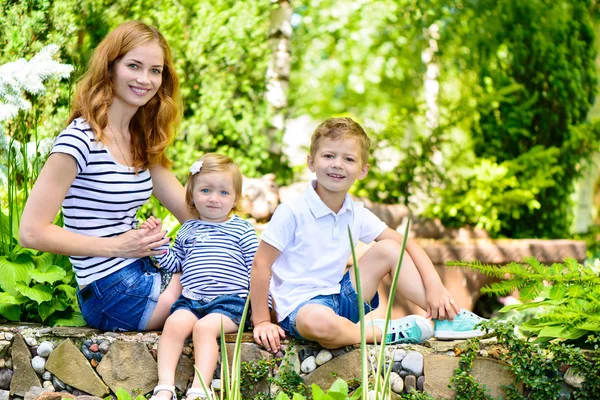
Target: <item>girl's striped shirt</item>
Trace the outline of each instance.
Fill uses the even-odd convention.
[[[258,246],[258,240],[252,224],[235,215],[223,223],[213,223],[195,219],[186,221],[181,227],[172,248],[165,246],[161,247],[168,250],[166,254],[156,257],[161,267],[173,272],[182,272],[181,281],[184,296],[191,299],[208,301],[222,295],[238,295],[242,297],[247,297],[249,291],[251,266]]]
[[[132,168],[117,163],[106,146],[96,140],[95,135],[86,121],[78,117],[56,138],[51,153],[63,153],[71,155],[77,164],[78,173],[62,204],[65,228],[79,234],[104,238],[117,236],[137,227],[136,213],[142,205],[146,203],[152,192],[152,180],[148,170],[139,170],[137,174]],[[112,273],[137,260],[133,258],[70,256],[79,285],[86,285]]]

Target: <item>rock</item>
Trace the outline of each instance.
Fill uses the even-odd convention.
[[[393,392],[399,394],[401,394],[404,388],[404,381],[397,373],[393,372],[390,375],[390,386]]]
[[[42,387],[46,389],[51,388],[49,387],[53,388],[51,390],[53,393],[55,390],[54,386],[53,386],[51,381],[45,381],[42,383]]]
[[[4,368],[5,366],[6,361],[2,358],[0,358],[0,369]]]
[[[45,371],[42,375],[43,376],[41,376],[43,380],[48,381],[52,379],[52,375],[49,371]]]
[[[100,352],[96,352],[92,354],[94,355],[93,356],[92,360],[101,361],[103,357],[103,354]]]
[[[448,387],[450,380],[458,366],[459,358],[435,354],[426,354],[424,358],[424,375],[426,379],[424,383],[424,392],[436,398],[454,398],[456,392]],[[506,363],[494,359],[477,357],[474,361],[471,374],[479,384],[487,386],[489,395],[495,398],[503,398],[507,395],[501,387],[513,384],[516,379],[515,375],[506,367]],[[516,387],[522,394],[523,388],[522,383]]]
[[[12,358],[10,358],[6,360],[5,365],[6,368],[13,369],[13,365]]]
[[[582,386],[583,382],[585,382],[585,378],[575,373],[572,367],[570,367],[566,372],[564,376],[564,382],[570,386],[580,389]]]
[[[316,359],[316,366],[320,366],[331,360],[333,357],[332,353],[327,350],[321,350],[317,355],[315,361]]]
[[[9,347],[10,349],[11,343],[11,341],[5,340],[0,340],[0,354],[4,354]]]
[[[193,361],[189,357],[182,355],[180,358],[176,368],[175,375],[175,385],[181,392],[185,392],[189,381],[193,376],[195,372],[194,367]]]
[[[392,354],[392,358],[394,362],[401,362],[406,356],[406,351],[403,349],[396,349],[398,350],[394,350]]]
[[[392,367],[392,371],[399,374],[402,370],[402,363],[400,362],[393,362]]]
[[[52,383],[55,388],[60,391],[65,390],[67,390],[67,388],[65,384],[59,379],[55,376],[52,379]]]
[[[51,352],[53,351],[54,347],[52,343],[48,341],[44,341],[38,346],[37,351],[37,355],[41,357],[48,357]]]
[[[416,390],[416,377],[413,375],[407,375],[404,380],[405,385],[404,389],[406,393],[410,393],[415,390]]]
[[[136,342],[127,342],[117,341],[111,345],[110,351],[105,355],[96,369],[98,373],[114,393],[118,388],[122,388],[131,394],[134,389],[138,389],[142,395],[151,391],[158,382],[157,364],[144,343]]]
[[[240,359],[251,364],[263,360],[271,360],[274,355],[259,348],[252,342],[242,342],[240,350]],[[254,398],[259,393],[266,393],[269,389],[269,382],[265,379],[253,384],[253,388],[247,392],[249,398]],[[231,370],[231,363],[233,359],[233,352],[235,344],[233,343],[227,343],[227,355],[230,372]]]
[[[301,365],[297,347],[293,347],[287,352],[287,356],[282,363],[282,367],[287,368],[299,375],[301,371]]]
[[[414,351],[409,351],[402,361],[402,368],[410,373],[414,374],[417,377],[423,375],[423,370],[424,358],[422,354],[418,352]]]
[[[55,400],[70,399],[74,399],[77,397],[69,393],[66,393],[62,392],[58,393],[53,391],[53,392],[44,393],[37,397],[35,400]]]
[[[279,188],[275,181],[275,175],[271,173],[265,175],[260,178],[253,178],[243,177],[243,184],[242,197],[239,202],[240,209],[245,213],[248,214],[258,221],[267,221],[272,215],[279,203]]]
[[[32,359],[31,363],[32,367],[34,370],[38,375],[42,375],[44,373],[45,369],[46,359],[42,357],[38,356],[36,356]]]
[[[82,343],[85,347],[89,348],[93,343],[94,342],[90,339],[86,340]]]
[[[31,355],[28,347],[23,338],[19,333],[14,338],[12,346],[12,352],[13,374],[10,385],[10,395],[24,397],[31,387],[36,387],[42,389],[40,380],[31,365]]]
[[[333,359],[308,375],[305,380],[306,385],[310,387],[312,384],[316,384],[322,388],[330,388],[333,383],[338,377],[346,381],[354,379],[361,379],[362,374],[361,369],[361,359],[360,350],[353,350]]]
[[[309,373],[313,372],[316,368],[316,361],[315,357],[311,355],[304,360],[301,365],[301,371],[308,374]]]
[[[51,393],[50,389],[45,389],[41,387],[31,387],[30,390],[29,390],[25,393],[24,400],[34,400],[40,396],[45,393]]]
[[[90,359],[90,365],[94,368],[96,368],[97,367],[99,363],[96,359],[92,359],[91,361]]]
[[[212,388],[216,390],[220,390],[221,388],[221,380],[219,379],[212,379],[211,384]]]
[[[25,342],[26,342],[28,346],[34,346],[38,345],[38,343],[36,339],[32,337],[27,337],[26,339],[25,337]]]
[[[7,390],[0,390],[0,400],[9,400],[9,396],[10,392]]]
[[[5,368],[6,369],[0,369],[0,389],[5,390],[9,390],[10,388],[11,380],[13,375],[13,371]]]
[[[83,344],[82,343],[81,350],[82,354],[84,355],[86,359],[90,360],[93,358],[93,354],[89,349],[88,347]]]
[[[115,332],[106,332],[105,331],[104,336],[109,337],[116,338],[120,336],[120,334]]]
[[[422,391],[423,391],[425,379],[425,376],[421,375],[423,376],[418,377],[417,382],[417,390]]]
[[[108,340],[104,340],[106,341],[102,341],[98,346],[98,350],[103,354],[106,354],[110,348],[110,343]]]
[[[100,380],[87,360],[75,346],[70,339],[66,339],[49,355],[45,368],[64,383],[85,392],[99,397],[103,397],[109,393],[109,388]]]
[[[13,334],[9,332],[5,332],[4,336],[5,340],[12,341],[14,337],[14,335]]]
[[[76,400],[102,400],[104,399],[94,396],[85,395],[81,395],[76,397]]]
[[[337,357],[345,353],[346,351],[344,347],[336,349],[334,349],[330,350],[331,353],[333,357]]]
[[[94,343],[93,344],[89,346],[90,351],[94,352],[98,352],[99,351],[99,347],[98,344]]]
[[[401,371],[397,373],[404,379],[405,377],[409,375],[409,372],[404,370],[401,370]]]

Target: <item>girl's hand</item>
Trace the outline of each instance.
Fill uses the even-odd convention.
[[[274,324],[269,321],[264,321],[253,327],[253,332],[254,338],[256,343],[265,347],[266,350],[275,353],[280,350],[280,337],[285,339],[285,333],[283,329],[278,325]]]
[[[131,230],[111,239],[113,242],[112,247],[111,256],[127,258],[140,258],[148,256],[156,256],[164,254],[167,250],[152,250],[168,243],[171,239],[165,236],[167,231],[162,231],[156,228],[150,229]]]
[[[427,308],[427,312],[426,317],[428,318],[444,320],[445,319],[453,320],[458,313],[459,308],[448,291],[440,281],[436,285],[426,288]]]
[[[161,219],[156,218],[152,216],[149,217],[149,218],[140,225],[139,229],[144,229],[148,230],[152,234],[157,233],[161,230],[162,226],[162,222]]]

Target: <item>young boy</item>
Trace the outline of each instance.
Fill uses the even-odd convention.
[[[271,351],[279,351],[281,337],[285,337],[285,331],[298,338],[315,341],[327,348],[336,348],[360,342],[359,316],[355,277],[352,270],[343,274],[351,251],[348,234],[349,225],[354,242],[377,242],[358,260],[365,313],[377,307],[379,300],[377,292],[378,285],[385,276],[394,274],[399,258],[403,235],[389,228],[362,204],[351,199],[347,192],[357,179],[365,179],[369,169],[368,160],[370,141],[362,127],[350,118],[332,118],[319,125],[312,136],[308,164],[309,169],[316,174],[317,179],[311,183],[302,196],[277,208],[264,234],[255,256],[251,274],[251,302],[255,341]],[[415,315],[389,321],[386,343],[415,343],[424,341],[434,334],[441,338],[464,338],[482,335],[472,327],[483,319],[463,309],[457,314],[458,307],[442,283],[429,257],[415,242],[408,240],[396,291],[428,312],[427,316],[436,320],[434,333],[428,319]],[[379,329],[366,329],[367,342],[381,342],[385,320],[376,320],[369,323]],[[275,304],[279,326],[270,322],[268,303],[269,284]]]

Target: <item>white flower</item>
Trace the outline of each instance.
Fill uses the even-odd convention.
[[[189,172],[193,175],[197,174],[201,169],[203,165],[203,161],[195,161],[197,162],[193,163],[189,170]]]

